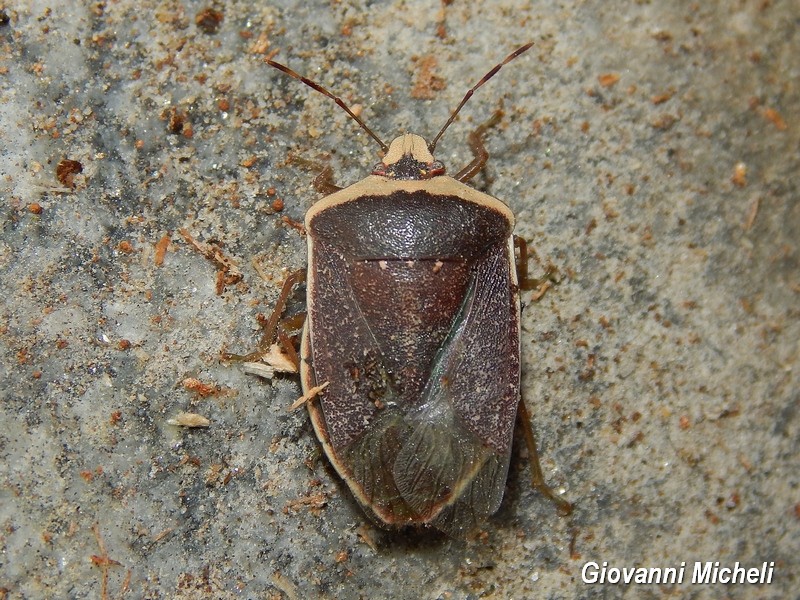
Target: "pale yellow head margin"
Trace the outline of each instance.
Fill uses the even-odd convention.
[[[431,152],[429,151],[427,142],[420,136],[415,134],[406,133],[396,138],[392,141],[386,154],[381,161],[385,165],[391,165],[396,163],[404,156],[408,156],[421,163],[428,164],[434,162],[434,158]]]

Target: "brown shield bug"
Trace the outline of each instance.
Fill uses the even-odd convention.
[[[445,176],[445,166],[433,157],[434,147],[471,95],[503,67],[532,46],[530,42],[514,51],[471,88],[431,143],[414,134],[400,135],[387,147],[338,96],[273,60],[267,63],[333,99],[383,148],[383,158],[366,178],[342,190],[325,181],[325,190],[337,190],[313,205],[304,218],[308,244],[307,311],[299,357],[287,347],[291,362],[298,362],[305,402],[326,455],[368,514],[384,526],[428,525],[455,536],[470,529],[497,510],[504,494],[515,420],[520,414],[530,451],[534,484],[566,512],[570,506],[544,484],[527,412],[520,397],[520,301],[516,262],[513,213],[503,202],[464,184],[483,167],[488,157],[481,139],[499,115],[470,135],[474,159],[454,177]],[[287,340],[277,321],[293,285],[304,277],[300,272],[287,280],[265,336]]]

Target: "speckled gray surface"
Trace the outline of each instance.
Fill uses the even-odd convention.
[[[375,2],[224,3],[221,22],[196,23],[206,3],[112,2],[54,4],[22,0],[4,6],[0,27],[0,196],[2,200],[0,366],[0,598],[310,598],[658,598],[785,598],[797,592],[800,548],[798,369],[800,296],[798,179],[800,138],[800,30],[796,2],[689,3],[505,1],[495,3]],[[299,220],[316,195],[309,185],[316,171],[296,156],[332,163],[340,183],[355,182],[376,160],[376,147],[331,102],[261,63],[271,53],[362,107],[362,117],[387,139],[407,129],[431,137],[469,86],[498,60],[527,39],[537,45],[478,92],[439,146],[439,157],[455,171],[468,160],[465,132],[502,105],[506,115],[488,138],[492,160],[474,184],[507,201],[518,216],[517,230],[561,273],[561,281],[523,313],[524,392],[534,410],[546,477],[578,507],[566,520],[528,487],[525,461],[514,463],[502,510],[466,541],[428,535],[392,535],[371,529],[341,483],[324,463],[304,412],[286,412],[300,389],[291,377],[267,383],[219,361],[221,350],[248,351],[258,342],[257,313],[268,313],[285,272],[305,266],[304,241],[281,217]],[[776,566],[772,585],[637,586],[584,584],[580,570],[589,560],[620,567],[675,566],[697,560]],[[217,268],[179,235],[181,227],[202,244],[216,242],[244,276],[217,295]],[[207,416],[211,427],[189,431],[166,423],[183,410]],[[61,159],[82,163],[71,184]],[[193,378],[217,391],[204,397],[186,381]]]

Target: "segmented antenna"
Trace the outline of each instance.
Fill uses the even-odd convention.
[[[378,143],[384,152],[388,151],[388,146],[351,110],[342,99],[312,80],[303,76],[286,66],[267,58],[265,62],[269,65],[300,81],[311,88],[333,100],[341,108],[371,137]],[[503,61],[494,67],[466,93],[460,103],[450,116],[448,120],[428,146],[429,151],[433,154],[436,145],[444,133],[456,118],[460,111],[476,90],[486,83],[504,66],[531,48],[534,44],[530,42],[519,48],[506,57]]]
[[[429,152],[433,154],[436,145],[444,133],[453,122],[460,111],[476,90],[486,83],[504,66],[531,48],[535,43],[529,42],[516,50],[509,55],[500,63],[494,67],[476,84],[467,92],[460,103],[439,132],[428,145]]]
[[[366,131],[380,146],[384,152],[388,151],[388,146],[347,106],[343,100],[315,82],[299,74],[286,66],[266,58],[265,62],[269,65],[300,81],[315,90],[334,100],[339,107],[340,107]]]

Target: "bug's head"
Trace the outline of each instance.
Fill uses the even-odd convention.
[[[432,178],[445,173],[445,167],[443,163],[435,159],[428,147],[427,142],[419,135],[406,133],[394,139],[388,149],[381,162],[375,165],[372,174],[400,180],[423,180]]]

